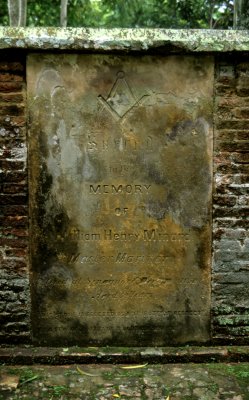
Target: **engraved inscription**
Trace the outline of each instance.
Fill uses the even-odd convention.
[[[122,71],[117,72],[117,78],[115,82],[107,99],[106,99],[101,95],[98,96],[99,100],[106,110],[108,110],[115,120],[120,120],[124,117],[126,113],[134,107],[137,102],[131,89],[125,77],[125,73]]]
[[[149,256],[129,254],[124,252],[122,253],[120,253],[113,255],[108,256],[99,254],[100,255],[87,255],[77,254],[76,256],[72,256],[71,260],[75,262],[79,262],[82,264],[99,264],[107,262],[111,262],[119,264],[122,263],[131,263],[135,266],[137,264],[158,264],[163,265],[167,260],[171,256],[167,255],[157,255]]]
[[[148,193],[151,187],[151,185],[143,185],[137,184],[133,185],[129,184],[125,185],[121,184],[117,185],[112,184],[96,185],[90,184],[89,189],[89,193],[92,194],[127,194]]]
[[[115,176],[124,176],[128,174],[132,169],[130,165],[121,164],[121,165],[117,163],[111,163],[110,167],[109,165],[109,170],[110,174],[114,175]]]
[[[111,150],[119,152],[125,152],[130,151],[137,152],[138,148],[138,142],[133,138],[122,138],[104,141],[95,137],[96,133],[92,132],[92,136],[95,140],[91,139],[91,135],[89,135],[89,140],[87,143],[86,148],[89,153],[105,153]],[[152,147],[151,139],[150,141],[149,139],[142,143],[139,143],[139,147],[144,149],[144,150],[153,148]],[[82,140],[82,135],[78,136],[74,136],[80,143]],[[101,132],[98,132],[98,135],[101,135]]]
[[[28,101],[30,114],[29,141],[31,238],[32,322],[34,339],[38,345],[89,345],[152,346],[177,345],[191,342],[202,343],[209,340],[210,290],[210,250],[212,155],[212,92],[213,62],[210,56],[178,56],[132,55],[76,54],[29,55],[27,65]]]
[[[187,233],[180,233],[172,234],[167,232],[159,231],[154,229],[150,230],[145,229],[141,231],[133,232],[126,232],[128,231],[118,232],[114,231],[111,229],[106,229],[101,232],[97,233],[86,233],[81,231],[76,228],[73,228],[68,235],[78,240],[89,241],[108,240],[121,241],[133,240],[154,241],[177,242],[188,242],[190,239],[190,235]]]

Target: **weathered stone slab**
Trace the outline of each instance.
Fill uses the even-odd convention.
[[[247,52],[249,49],[249,39],[247,30],[189,29],[182,29],[120,28],[107,29],[105,28],[66,28],[44,27],[6,27],[0,26],[0,49],[27,49],[39,51],[67,51],[122,52],[159,52],[167,55],[170,53],[198,53],[202,52],[207,53],[216,53]]]
[[[32,239],[31,260],[33,308],[32,316],[34,339],[41,343],[107,344],[112,345],[160,345],[207,341],[209,336],[210,290],[210,204],[211,200],[212,112],[213,65],[211,57],[175,56],[168,57],[95,55],[34,55],[28,57],[28,95],[30,114],[30,131],[29,135],[31,226]]]

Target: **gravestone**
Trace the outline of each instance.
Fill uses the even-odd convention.
[[[29,148],[30,178],[32,317],[34,341],[41,344],[118,345],[136,346],[145,345],[161,346],[209,341],[211,229],[212,151],[212,103],[213,73],[212,58],[208,56],[156,56],[60,54],[54,55],[33,54],[28,57]]]

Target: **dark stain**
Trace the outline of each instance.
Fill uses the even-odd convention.
[[[140,324],[135,324],[129,328],[120,330],[116,329],[113,334],[112,339],[105,344],[128,345],[135,346],[139,343],[140,346],[153,346],[172,345],[176,345],[182,343],[182,335],[185,330],[184,323],[181,323],[172,313],[165,319],[163,319],[155,324],[155,321],[151,319],[147,319],[147,320]]]
[[[90,344],[89,333],[88,325],[85,323],[80,322],[78,319],[72,319],[74,320],[70,320],[71,335],[67,335],[66,340],[68,344],[74,344],[81,343]]]
[[[168,179],[166,173],[167,172],[160,168],[154,163],[156,162],[150,162],[146,156],[145,154],[141,153],[133,157],[132,159],[132,153],[130,156],[131,164],[133,164],[137,165],[137,167],[134,171],[134,177],[141,177],[141,173],[143,175],[146,180],[146,181],[151,182],[158,185],[168,185]]]
[[[51,335],[49,329],[50,325],[49,320],[43,325],[37,324],[37,331],[34,336],[34,342],[39,345],[62,346],[69,345],[67,346],[82,344],[82,345],[91,344],[89,337],[87,324],[81,323],[76,319],[72,320],[64,316],[63,323],[67,325],[71,329],[60,330],[59,335],[55,335],[54,331],[51,329]],[[77,342],[75,339],[77,336]]]
[[[58,254],[68,254],[72,255],[76,253],[78,247],[77,242],[72,239],[72,236],[68,236],[68,233],[71,223],[66,211],[52,196],[50,191],[52,186],[52,176],[48,174],[46,165],[43,163],[40,174],[38,179],[39,183],[35,199],[35,203],[36,207],[33,208],[33,228],[37,237],[37,250],[33,254],[33,260],[32,267],[33,271],[43,272],[53,266]]]
[[[181,121],[174,125],[170,133],[165,137],[166,141],[174,141],[180,137],[185,135],[186,134],[187,134],[193,129],[194,125],[193,121],[189,120],[184,120],[186,121]]]
[[[77,243],[68,233],[70,228],[71,222],[65,210],[51,195],[52,177],[48,174],[45,162],[39,170],[38,185],[34,185],[37,189],[32,210],[32,230],[34,238],[31,248],[32,291],[32,323],[35,336],[39,338],[41,333],[37,328],[41,323],[45,323],[48,321],[40,321],[40,316],[48,313],[47,304],[62,304],[66,301],[68,294],[67,284],[72,278],[72,266],[67,262],[77,251],[78,247]]]
[[[164,172],[155,166],[155,164],[150,163],[147,168],[148,180],[151,181],[156,184],[161,185],[166,185],[168,182],[167,178]]]
[[[206,64],[204,62],[203,64],[203,59],[199,59],[197,56],[196,59],[194,61],[194,67],[196,74],[198,80],[198,78],[205,79],[206,81],[207,77],[207,68],[205,68]]]
[[[185,301],[185,310],[186,312],[185,317],[185,321],[186,327],[188,330],[191,326],[191,319],[190,315],[191,309],[190,302],[189,298],[186,298]]]
[[[165,218],[165,216],[168,212],[168,206],[163,203],[159,201],[150,201],[146,208],[146,214],[151,217],[157,220],[161,220]]]
[[[208,268],[207,260],[209,260],[209,256],[211,249],[211,236],[207,234],[210,232],[210,228],[208,224],[206,227],[201,230],[197,229],[194,230],[198,232],[199,240],[196,249],[196,253],[195,257],[198,265],[200,268],[204,270]],[[206,239],[209,238],[209,240]]]
[[[153,319],[148,318],[142,323],[138,324],[135,322],[128,327],[112,327],[112,335],[108,338],[99,340],[89,336],[87,325],[81,324],[78,320],[70,321],[70,332],[65,339],[62,334],[58,339],[57,344],[84,345],[120,346],[139,346],[152,346],[175,345],[181,345],[184,341],[185,345],[184,334],[190,336],[191,332],[195,332],[195,330],[199,328],[195,326],[195,322],[192,318],[190,314],[185,317],[189,319],[187,327],[184,320],[179,320],[173,313],[161,321],[156,323]],[[198,341],[190,340],[187,343],[198,344]],[[94,330],[98,331],[98,325],[97,321]],[[190,309],[189,303],[185,303],[188,310]]]
[[[50,326],[48,319],[43,326],[38,326],[36,340],[39,344],[46,344],[59,346],[72,345],[84,346],[89,345],[100,346],[139,346],[159,346],[170,345],[193,344],[200,344],[200,342],[193,340],[184,340],[184,335],[191,338],[191,333],[199,329],[195,321],[190,314],[186,315],[185,319],[181,320],[172,313],[155,324],[154,320],[150,318],[139,324],[135,322],[126,327],[112,327],[112,333],[110,337],[99,340],[94,337],[94,335],[89,335],[88,325],[79,321],[78,319],[66,317],[63,318],[63,323],[67,325],[68,329],[60,331],[56,337],[52,331],[51,335],[45,331],[46,326]],[[97,321],[92,331],[99,332],[99,325]],[[185,303],[187,313],[190,309],[188,298]]]

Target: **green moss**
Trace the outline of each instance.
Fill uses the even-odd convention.
[[[68,389],[66,386],[61,385],[57,385],[52,387],[53,396],[56,397],[60,397],[67,393]]]
[[[247,378],[247,382],[248,382],[249,376],[249,364],[245,364],[241,363],[241,364],[232,365],[228,365],[227,367],[227,371],[232,375],[236,376],[238,378]]]
[[[213,383],[209,385],[208,388],[209,390],[216,394],[218,392],[219,388],[218,384],[214,383]]]
[[[227,348],[230,353],[235,352],[241,354],[248,355],[249,353],[249,347],[247,346],[228,346]]]
[[[115,372],[113,371],[106,371],[108,372],[104,372],[102,375],[103,378],[107,380],[112,380],[115,376]]]
[[[64,372],[64,376],[69,376],[70,377],[71,376],[78,375],[78,372],[75,370],[70,369]]]
[[[234,320],[232,318],[221,316],[223,317],[219,317],[217,318],[219,325],[223,326],[230,325],[234,325]]]
[[[225,305],[219,305],[221,306],[217,306],[214,311],[216,312],[214,313],[218,315],[223,314],[232,314],[233,312],[233,308],[231,306]]]
[[[16,369],[9,367],[5,367],[6,373],[12,375],[19,375],[20,371],[19,371]]]
[[[249,363],[239,363],[235,364],[211,364],[207,365],[210,370],[217,372],[219,372],[226,375],[234,376],[242,387],[248,386],[249,378]]]

